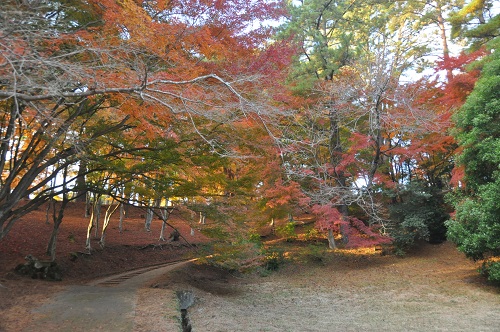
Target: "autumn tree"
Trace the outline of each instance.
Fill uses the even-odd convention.
[[[305,106],[297,112],[288,132],[293,135],[283,138],[289,173],[300,178],[313,206],[325,216],[322,229],[339,229],[345,242],[349,241],[348,230],[364,224],[352,215],[352,210],[357,207],[364,211],[361,217],[367,225],[378,225],[384,229],[388,215],[379,194],[383,185],[390,183],[388,154],[393,147],[396,128],[391,127],[392,116],[403,106],[399,104],[402,91],[399,86],[401,75],[422,57],[427,51],[426,46],[418,42],[418,34],[411,26],[417,19],[404,3],[370,3],[351,1],[326,2],[322,1],[312,1],[292,6],[290,19],[284,27],[283,34],[293,36],[303,51],[298,55],[295,69],[290,78],[290,84],[295,91],[306,98]],[[330,247],[336,246],[330,231]],[[329,214],[328,209],[337,209]]]
[[[123,1],[42,1],[30,2],[6,1],[3,5],[0,23],[1,54],[0,59],[0,92],[2,116],[0,211],[1,238],[5,236],[19,218],[49,199],[68,190],[82,191],[71,183],[78,179],[80,187],[85,176],[93,171],[83,164],[89,147],[96,139],[112,132],[131,130],[153,134],[162,132],[167,126],[157,126],[157,121],[168,122],[172,118],[193,124],[204,117],[213,124],[230,121],[252,113],[264,114],[266,95],[255,89],[267,67],[251,67],[252,60],[267,59],[264,41],[270,29],[257,26],[255,22],[278,17],[280,7],[278,2],[271,1],[251,3],[237,1],[185,3],[181,1]],[[46,188],[48,184],[69,165],[82,169],[76,179],[69,179],[67,187]],[[96,117],[103,118],[102,126],[91,134],[85,128]],[[114,153],[121,153],[120,146],[107,141]],[[216,140],[207,140],[206,144],[217,146]],[[105,116],[101,115],[103,109],[111,110]],[[20,204],[21,200],[31,198],[26,204]]]
[[[206,224],[199,224],[198,214],[193,215],[194,227],[212,239],[211,243],[208,247],[219,253],[208,258],[212,264],[219,264],[231,269],[247,268],[258,263],[256,258],[261,255],[261,249],[251,238],[257,234],[257,230],[264,224],[270,222],[270,216],[284,212],[277,205],[266,206],[269,201],[268,190],[278,191],[283,188],[273,181],[280,172],[272,164],[276,157],[276,148],[273,142],[261,120],[256,117],[249,117],[244,120],[233,124],[218,135],[222,140],[227,139],[237,146],[237,156],[225,156],[201,153],[192,158],[194,168],[190,174],[198,177],[194,179],[200,187],[199,194],[186,204],[191,210],[203,212],[207,219]]]
[[[473,66],[474,61],[484,56],[484,49],[477,49],[479,33],[472,44],[472,50],[465,50],[455,56],[450,54],[447,45],[449,40],[460,38],[464,41],[469,33],[464,30],[462,35],[458,34],[457,17],[467,12],[469,23],[476,22],[481,28],[491,17],[489,13],[490,4],[471,1],[468,5],[461,2],[435,2],[427,2],[426,7],[432,9],[422,17],[438,23],[443,47],[443,55],[436,64],[436,79],[423,79],[407,86],[411,98],[405,99],[405,106],[410,112],[405,112],[413,124],[410,131],[399,137],[404,144],[394,149],[391,154],[393,178],[404,179],[408,184],[393,192],[391,208],[397,218],[403,218],[396,230],[396,242],[412,241],[411,236],[422,237],[433,242],[439,239],[445,240],[445,231],[444,222],[447,218],[444,209],[449,209],[444,201],[444,194],[450,191],[452,187],[457,185],[463,172],[463,166],[456,165],[456,155],[460,150],[452,133],[453,126],[452,115],[461,107],[472,90],[480,72],[480,66],[477,62]],[[441,25],[442,19],[448,17],[452,24],[451,38],[447,37],[445,26]],[[414,208],[411,201],[421,201],[420,210]],[[439,72],[447,72],[446,81],[440,77]],[[485,34],[482,41],[483,45],[491,36]],[[407,230],[401,225],[411,225],[413,232]],[[483,16],[483,22],[476,20],[478,16]],[[403,123],[400,118],[398,122]]]
[[[394,112],[390,120],[392,131],[392,148],[386,153],[391,166],[388,170],[389,177],[395,185],[387,189],[391,219],[395,221],[392,234],[399,252],[402,254],[416,243],[416,239],[422,239],[435,243],[444,241],[446,237],[445,221],[449,218],[450,207],[445,203],[445,195],[452,189],[460,175],[460,169],[455,165],[458,146],[452,134],[453,126],[452,116],[464,102],[472,90],[479,74],[479,70],[466,70],[471,63],[485,52],[475,52],[470,54],[463,53],[458,56],[449,56],[447,60],[438,62],[434,79],[423,79],[403,86],[404,93],[400,94],[398,112]],[[453,72],[444,83],[440,78],[443,69]]]

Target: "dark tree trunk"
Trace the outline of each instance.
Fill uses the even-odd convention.
[[[329,144],[330,160],[331,164],[335,166],[335,173],[337,185],[342,188],[347,188],[347,179],[343,170],[336,167],[341,163],[343,149],[341,141],[340,127],[335,109],[331,108],[329,116],[330,122],[330,140]],[[340,197],[341,202],[339,206],[338,206],[344,220],[348,220],[348,208],[344,197]],[[328,233],[329,248],[333,249],[337,248],[332,230],[330,229]],[[345,233],[344,228],[341,224],[340,231],[344,243],[347,243],[348,239],[347,235]]]
[[[52,233],[49,240],[46,253],[51,257],[51,261],[55,261],[56,256],[56,252],[57,236],[59,231],[59,227],[62,222],[64,216],[64,212],[67,205],[69,201],[67,192],[65,191],[63,195],[62,201],[57,213],[56,212],[56,208],[57,204],[53,198],[49,204],[53,204],[53,228]],[[66,179],[67,177],[67,166],[63,173],[63,188],[66,189],[67,187]]]
[[[78,174],[76,180],[76,197],[77,195],[76,201],[81,203],[85,203],[87,200],[87,195],[86,182],[85,175],[87,171],[87,162],[83,159],[81,159],[79,163]]]

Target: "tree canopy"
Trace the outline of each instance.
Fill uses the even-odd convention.
[[[0,14],[0,241],[21,217],[52,199],[89,201],[107,197],[118,203],[139,205],[152,212],[174,202],[187,214],[206,215],[215,222],[203,226],[206,233],[214,237],[221,252],[259,253],[252,240],[258,228],[278,220],[293,234],[297,215],[309,215],[332,249],[392,243],[403,253],[420,240],[443,241],[446,233],[474,260],[498,256],[498,155],[498,44],[499,22],[498,5],[493,1],[344,1],[308,0],[299,1],[183,0],[28,1],[6,0]],[[446,204],[446,194],[452,192],[453,208]],[[498,266],[489,264],[494,279]]]

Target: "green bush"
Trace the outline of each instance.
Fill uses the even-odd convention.
[[[483,265],[482,270],[482,274],[487,276],[490,281],[500,284],[500,261],[496,261],[494,262],[485,262]]]
[[[482,60],[484,64],[480,79],[476,83],[474,89],[468,97],[466,103],[455,114],[455,136],[462,150],[457,159],[457,164],[463,166],[465,174],[463,182],[466,186],[461,186],[448,196],[456,211],[453,220],[448,221],[448,238],[457,244],[459,250],[465,253],[467,257],[476,260],[488,257],[500,257],[500,128],[499,124],[500,104],[500,50],[497,48]],[[483,266],[483,270],[491,281],[500,281],[500,262],[493,262],[489,261]]]
[[[248,236],[248,241],[255,244],[260,247],[262,246],[261,236],[257,233],[250,233]]]
[[[305,233],[304,235],[304,239],[307,241],[313,240],[321,237],[322,235],[322,234],[319,230],[314,227],[309,227]]]
[[[240,239],[230,242],[220,241],[222,242],[214,242],[208,245],[200,246],[198,251],[200,255],[199,262],[222,268],[231,271],[237,271],[244,272],[259,267],[257,262],[261,255],[261,250],[259,246],[252,242],[245,240]]]
[[[395,248],[394,253],[399,256],[404,256],[408,250],[409,250],[414,246],[416,241],[421,240],[428,240],[429,236],[429,231],[424,219],[419,218],[416,216],[406,216],[403,220],[391,233],[391,237],[393,238],[393,243]]]
[[[276,231],[278,235],[284,238],[288,241],[293,240],[297,238],[297,235],[295,231],[295,224],[291,222],[287,222],[284,226],[277,227]]]
[[[464,192],[457,192],[449,198],[454,202],[456,209],[454,219],[447,222],[448,228],[448,238],[456,244],[459,250],[463,252],[468,257],[474,260],[479,260],[485,257],[496,256],[500,256],[500,206],[498,203],[500,199],[500,179],[497,178],[494,182],[479,186],[474,195],[469,195]],[[500,172],[497,172],[497,176],[500,176]]]
[[[420,240],[424,240],[433,243],[438,243],[443,242],[446,238],[446,230],[445,222],[449,217],[444,208],[444,203],[443,199],[435,189],[425,186],[423,183],[415,182],[408,185],[396,195],[394,194],[396,202],[390,206],[391,228],[390,234],[393,239],[396,254],[403,255],[415,245]]]
[[[271,251],[264,254],[264,266],[266,270],[270,271],[274,271],[278,270],[280,266],[284,264],[285,260],[284,254],[283,252],[278,250],[273,250],[275,251]]]

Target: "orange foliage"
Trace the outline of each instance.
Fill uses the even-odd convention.
[[[296,204],[305,197],[302,192],[299,184],[293,181],[287,182],[289,183],[284,183],[282,179],[278,179],[274,184],[275,185],[271,187],[266,191],[266,195],[268,199],[266,206],[270,208],[276,208],[276,207],[294,203]]]
[[[450,171],[453,161],[452,157],[456,152],[457,145],[451,133],[453,125],[452,118],[454,112],[462,105],[473,88],[479,74],[477,70],[467,71],[466,66],[479,57],[484,56],[484,51],[479,51],[468,55],[462,54],[457,57],[452,57],[438,64],[437,71],[451,69],[454,73],[449,82],[442,82],[437,79],[433,81],[422,80],[404,87],[404,99],[409,98],[393,111],[386,120],[388,130],[386,135],[391,143],[385,150],[385,154],[392,157],[394,162],[402,169],[404,163],[414,163],[413,170],[414,175],[432,182],[440,178],[446,178],[452,186],[457,184],[461,176],[461,172],[457,170],[452,173]]]

